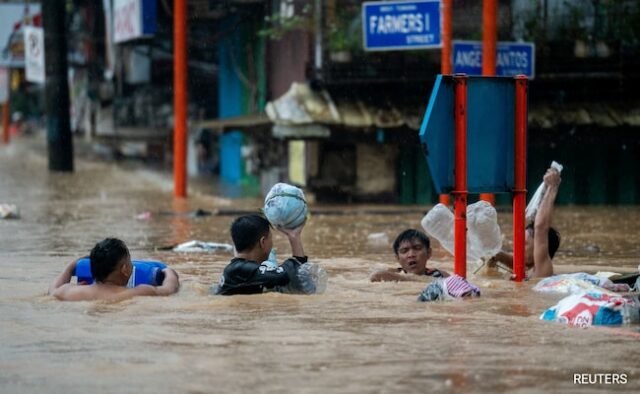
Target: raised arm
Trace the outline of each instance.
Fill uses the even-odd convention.
[[[558,192],[561,181],[560,173],[554,169],[549,168],[545,174],[543,179],[546,186],[546,191],[543,197],[537,212],[534,223],[534,248],[533,252],[534,262],[534,277],[545,277],[553,275],[553,267],[549,252],[548,235],[551,223],[554,205]]]
[[[303,229],[306,223],[306,221],[299,226],[293,229],[286,229],[278,227],[278,230],[287,236],[291,247],[292,252],[292,256],[301,257],[306,256],[304,250],[302,242],[301,235]]]
[[[53,281],[50,285],[48,290],[48,294],[56,296],[56,290],[60,288],[66,284],[69,284],[74,273],[78,259],[69,263],[57,277]]]

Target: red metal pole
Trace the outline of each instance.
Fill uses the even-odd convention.
[[[455,189],[452,193],[455,199],[454,202],[454,273],[462,277],[466,277],[466,236],[467,232],[466,223],[467,194],[467,82],[468,76],[457,74],[454,76],[455,92],[455,106],[454,110],[455,134]]]
[[[526,76],[522,75],[515,76],[516,81],[515,102],[515,132],[514,173],[513,208],[514,253],[513,258],[513,263],[515,278],[518,282],[524,280],[525,274],[525,218],[526,196],[526,153],[527,119],[527,98],[528,80]]]
[[[496,52],[497,30],[497,24],[496,20],[497,16],[497,0],[483,0],[483,40],[482,73],[483,76],[496,76]]]
[[[441,74],[446,75],[452,74],[452,60],[451,56],[452,36],[452,0],[442,0],[441,4],[442,14],[442,28],[441,32],[442,38],[441,63]],[[440,203],[448,206],[450,203],[450,199],[448,194],[439,194],[439,201]]]
[[[496,76],[496,52],[497,30],[497,24],[496,20],[497,16],[497,0],[483,0],[483,45],[482,68],[482,76]],[[494,206],[496,202],[495,195],[490,193],[480,193],[480,199],[489,202]]]
[[[3,105],[2,107],[3,111],[2,117],[3,137],[3,143],[5,144],[9,144],[9,134],[10,120],[9,111],[10,113],[9,101],[7,100]]]
[[[441,4],[442,14],[442,28],[441,33],[442,39],[441,62],[441,74],[447,75],[452,73],[452,60],[451,56],[452,38],[452,0],[442,0]]]
[[[186,0],[174,0],[174,196],[183,198],[187,196],[186,177],[187,121],[187,55],[186,51],[187,35],[187,13]]]

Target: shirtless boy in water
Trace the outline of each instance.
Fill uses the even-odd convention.
[[[539,278],[552,276],[554,273],[552,260],[560,244],[560,234],[555,228],[551,227],[551,222],[555,200],[558,192],[561,181],[560,173],[552,168],[548,168],[543,178],[547,189],[541,201],[533,223],[525,229],[525,264],[527,269],[531,269],[528,276],[532,278]],[[501,251],[489,261],[490,265],[500,262],[513,269],[513,255],[507,252]]]
[[[420,281],[420,277],[428,276],[435,277],[446,277],[450,275],[443,271],[426,267],[427,262],[431,255],[430,240],[423,232],[413,229],[408,229],[399,234],[393,244],[393,248],[395,255],[400,267],[378,271],[372,274],[370,278],[371,282],[384,281]]]
[[[63,271],[52,283],[49,288],[48,294],[53,296],[60,300],[67,301],[96,300],[108,300],[117,301],[126,299],[136,296],[163,296],[172,294],[177,292],[179,288],[179,281],[176,272],[168,267],[164,269],[165,278],[161,286],[140,285],[133,288],[126,287],[133,270],[133,266],[128,249],[122,240],[112,238],[108,238],[95,245],[90,254],[91,271],[95,280],[95,284],[89,285],[75,284],[69,283],[75,272],[77,260],[68,264]]]

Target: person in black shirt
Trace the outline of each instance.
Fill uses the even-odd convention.
[[[434,277],[446,277],[450,275],[446,272],[431,268],[426,266],[428,260],[431,256],[430,240],[423,232],[413,229],[408,229],[399,234],[394,242],[393,247],[395,255],[400,267],[377,271],[372,274],[370,278],[371,282],[386,281],[415,281],[420,280],[419,277],[429,276]]]
[[[231,235],[237,254],[225,268],[214,294],[220,295],[255,294],[271,290],[281,286],[286,286],[291,282],[299,281],[296,274],[298,267],[307,262],[302,243],[301,234],[305,223],[294,229],[277,228],[289,239],[293,256],[277,267],[260,264],[267,260],[273,245],[271,226],[267,219],[257,214],[238,217],[231,225]]]

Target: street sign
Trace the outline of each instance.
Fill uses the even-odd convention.
[[[440,0],[419,0],[417,1],[380,1],[363,3],[362,10],[363,35],[364,49],[368,51],[407,50],[426,48],[441,48],[440,15]]]
[[[44,44],[44,32],[42,28],[30,26],[25,26],[24,29],[25,66],[25,79],[30,82],[43,83],[45,82],[45,57],[44,53],[45,49]]]
[[[113,6],[114,20],[114,37],[114,42],[119,43],[151,35],[156,32],[157,28],[156,11],[156,0],[114,0]]]
[[[467,123],[467,190],[471,193],[497,193],[512,192],[514,185],[514,181],[515,89],[516,79],[500,77],[469,77],[467,81],[467,105],[466,109]],[[455,184],[455,103],[454,81],[452,76],[437,75],[422,123],[419,135],[436,190],[438,194],[449,193],[454,190]]]
[[[498,42],[496,50],[496,76],[508,76],[510,77],[521,74],[525,75],[530,79],[534,79],[535,69],[535,47],[534,43],[526,42],[521,43],[517,42]],[[463,73],[469,75],[482,75],[482,42],[478,41],[456,41],[453,41],[453,73]]]

